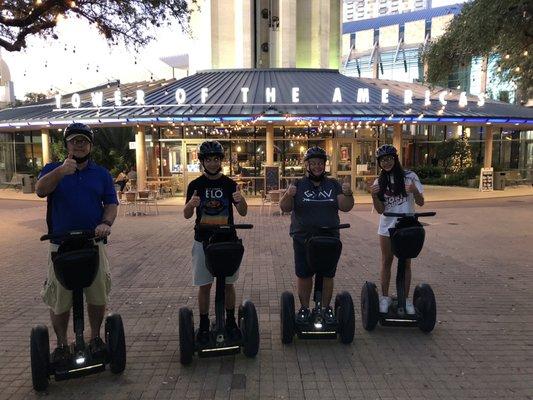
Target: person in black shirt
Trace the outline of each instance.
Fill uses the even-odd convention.
[[[235,181],[222,174],[221,162],[224,156],[223,146],[218,141],[204,141],[199,148],[198,157],[203,168],[203,174],[188,185],[187,191],[186,204],[183,212],[186,219],[191,218],[196,210],[196,217],[194,241],[192,253],[193,265],[193,284],[199,287],[198,298],[200,318],[200,326],[197,336],[198,343],[206,343],[209,339],[209,320],[208,316],[210,299],[210,294],[213,277],[206,267],[203,246],[203,242],[209,238],[210,231],[204,228],[215,225],[233,224],[233,204],[240,216],[245,216],[247,212],[247,204]],[[226,325],[230,334],[234,336],[241,334],[235,320],[235,294],[234,283],[238,277],[238,271],[232,276],[226,278],[225,302],[226,306]]]

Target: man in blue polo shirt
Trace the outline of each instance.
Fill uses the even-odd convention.
[[[64,130],[64,141],[68,154],[64,161],[47,164],[40,173],[36,186],[36,192],[39,197],[48,197],[47,221],[49,233],[62,233],[73,230],[94,230],[97,237],[105,237],[111,233],[111,227],[116,217],[118,203],[112,177],[106,169],[95,164],[90,158],[93,142],[93,132],[86,124],[73,123]],[[57,346],[52,355],[53,362],[61,363],[69,358],[67,332],[70,310],[72,306],[72,292],[66,289],[56,279],[50,253],[57,250],[58,245],[51,243],[48,258],[48,275],[42,294],[44,302],[49,306],[51,319],[57,338]],[[92,285],[85,290],[91,333],[90,347],[94,354],[106,348],[99,334],[104,315],[111,285],[109,267],[104,242],[98,242],[100,258],[99,271]]]

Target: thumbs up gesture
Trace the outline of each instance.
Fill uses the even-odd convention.
[[[237,186],[236,190],[232,195],[234,202],[234,203],[238,204],[239,203],[243,200],[243,196],[240,190],[240,188],[241,187]]]
[[[197,190],[194,190],[193,194],[191,197],[191,198],[188,203],[189,204],[193,207],[197,208],[200,204],[200,198],[197,194]]]
[[[63,176],[70,175],[74,174],[77,168],[77,163],[73,158],[73,156],[70,152],[60,168]]]
[[[296,195],[297,190],[296,183],[296,179],[292,179],[289,186],[287,190],[288,196],[289,194],[292,198],[293,197]]]
[[[348,176],[347,176],[343,178],[342,187],[342,193],[347,196],[351,196],[353,193],[351,189],[350,177]]]

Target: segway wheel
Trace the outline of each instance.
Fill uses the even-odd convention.
[[[434,328],[436,321],[437,309],[435,295],[430,285],[426,284],[420,284],[416,286],[413,296],[413,302],[419,315],[418,325],[419,329],[426,333],[431,332]]]
[[[193,356],[194,350],[194,328],[193,315],[191,310],[187,307],[182,307],[179,311],[179,336],[180,356],[180,360],[181,364],[186,365],[191,364]]]
[[[250,300],[246,300],[243,304],[243,316],[241,326],[242,331],[243,335],[243,351],[246,356],[251,358],[256,356],[258,352],[259,348],[259,330],[257,314],[254,304]]]
[[[362,324],[365,330],[372,331],[376,326],[379,319],[379,297],[375,283],[369,282],[365,282],[362,288],[361,293],[361,310]]]
[[[30,345],[31,367],[33,388],[37,391],[42,391],[46,390],[49,384],[50,355],[48,327],[42,325],[38,325],[31,330]]]
[[[348,292],[344,291],[337,295],[335,301],[335,311],[338,322],[339,330],[338,328],[339,340],[345,344],[350,344],[353,340],[355,332],[355,315],[352,297]]]
[[[115,374],[118,374],[124,371],[126,364],[126,347],[123,323],[120,314],[111,314],[106,318],[105,327],[105,332],[111,372]]]
[[[280,304],[280,321],[281,335],[282,343],[288,344],[292,343],[294,337],[295,331],[295,314],[294,297],[292,293],[286,291],[282,293]]]

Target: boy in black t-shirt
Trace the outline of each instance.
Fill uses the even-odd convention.
[[[197,341],[201,344],[205,344],[209,339],[209,320],[208,316],[210,299],[210,293],[213,277],[205,265],[205,257],[202,242],[209,239],[209,230],[201,228],[211,225],[233,224],[233,204],[241,216],[245,216],[247,212],[247,204],[235,181],[221,173],[221,163],[224,156],[224,149],[218,141],[204,141],[199,148],[198,157],[203,167],[203,175],[194,180],[188,185],[184,216],[187,220],[192,217],[196,208],[196,217],[194,241],[192,253],[193,265],[193,284],[199,287],[198,298],[200,318],[200,325],[197,337]],[[235,291],[233,283],[238,279],[238,271],[232,276],[226,278],[225,302],[226,306],[226,324],[230,335],[236,340],[240,334],[235,319]]]

